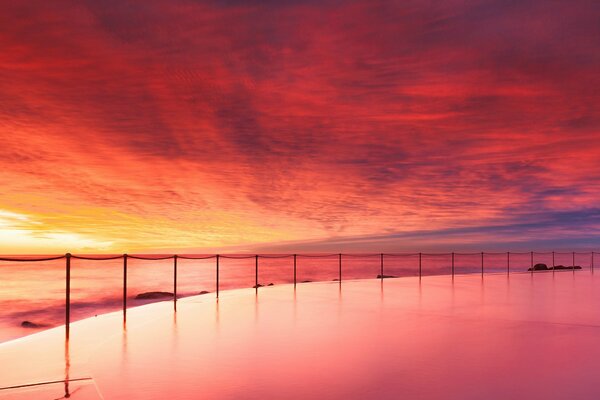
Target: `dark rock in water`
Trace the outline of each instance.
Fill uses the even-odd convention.
[[[313,281],[309,280],[306,280],[302,281],[302,283],[310,283]]]
[[[43,328],[49,326],[45,324],[39,324],[29,321],[26,320],[21,323],[21,327],[28,328],[36,329],[37,328]]]
[[[209,291],[204,290],[200,292],[199,295],[202,295],[210,293]]]
[[[570,266],[558,265],[550,268],[550,269],[559,270],[571,270],[575,269],[576,270],[580,270],[582,269],[581,266]]]
[[[378,274],[377,277],[377,279],[394,278],[396,278],[396,276],[390,275],[384,275],[386,274],[382,275]]]
[[[539,263],[534,265],[533,270],[532,268],[528,268],[528,271],[548,270],[549,269],[546,264],[542,263]]]
[[[331,281],[338,281],[341,279],[337,278],[335,278]]]
[[[135,299],[143,300],[152,299],[158,299],[171,298],[173,297],[173,293],[169,292],[164,292],[159,291],[155,292],[147,292],[136,295]]]
[[[266,286],[274,286],[274,283],[270,283]]]
[[[257,284],[252,287],[256,289],[259,288],[265,286],[261,284]]]

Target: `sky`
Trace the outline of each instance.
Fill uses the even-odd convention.
[[[253,0],[39,1],[0,2],[0,253],[220,252],[365,251],[600,248],[600,4],[596,1],[403,1]]]

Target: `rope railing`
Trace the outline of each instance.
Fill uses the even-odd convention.
[[[338,257],[339,255],[339,253],[327,253],[323,254],[297,254],[297,257],[300,258],[300,257],[305,258],[323,258]]]
[[[183,255],[178,255],[179,260],[180,259],[193,260],[200,260],[211,259],[216,258],[216,255],[197,256]]]
[[[256,257],[263,258],[279,259],[296,257],[299,258],[330,258],[339,257],[340,254],[344,257],[366,258],[371,257],[375,258],[383,255],[386,257],[415,257],[420,255],[430,257],[457,256],[480,256],[482,252],[446,252],[400,253],[354,253],[296,254],[219,254],[220,258],[233,259],[251,259]],[[590,255],[596,251],[552,252],[483,252],[484,256],[497,256],[509,254],[512,256],[537,255],[554,255],[558,256],[573,255]],[[53,255],[45,257],[25,256],[0,256],[0,262],[41,262],[65,259],[67,255]],[[115,260],[124,258],[124,254],[101,256],[72,254],[70,258],[75,259],[95,261]],[[148,260],[151,261],[173,259],[176,254],[160,255],[127,254],[130,259]],[[212,259],[216,258],[218,254],[202,255],[177,254],[177,257],[181,259],[195,260]]]
[[[294,256],[293,254],[275,255],[260,254],[256,255],[260,258],[273,259],[278,259],[289,258]]]
[[[221,258],[230,259],[252,259],[256,257],[256,255],[220,255]]]
[[[176,255],[156,256],[150,256],[130,255],[128,253],[128,258],[142,260],[146,260],[155,261],[162,260],[173,259],[177,256]]]
[[[76,255],[71,255],[71,258],[76,259],[94,261],[102,261],[111,260],[122,259],[125,255],[105,256],[86,256],[80,255],[82,256]]]
[[[355,260],[372,257],[379,260],[379,274],[377,278],[381,279],[394,277],[390,275],[385,275],[386,258],[410,257],[417,258],[415,267],[420,281],[423,275],[424,263],[429,258],[434,258],[438,260],[442,257],[448,257],[444,262],[450,262],[451,275],[454,280],[457,268],[456,257],[480,257],[479,266],[482,277],[490,256],[507,256],[504,260],[506,274],[522,273],[526,271],[515,271],[515,257],[520,256],[519,268],[525,267],[523,256],[527,256],[527,267],[531,274],[548,270],[570,270],[574,272],[582,267],[576,265],[577,256],[585,255],[590,256],[590,271],[594,272],[595,251],[547,252],[531,252],[452,252],[438,253],[434,252],[424,253],[350,253],[260,254],[154,254],[86,255],[78,255],[67,253],[63,255],[39,256],[0,256],[0,262],[28,263],[43,262],[65,259],[65,325],[67,338],[69,337],[70,315],[70,301],[71,269],[72,260],[94,261],[123,260],[123,299],[123,322],[126,323],[127,301],[127,294],[128,260],[132,259],[148,261],[173,260],[173,302],[175,312],[177,308],[177,282],[178,260],[207,260],[214,259],[216,276],[215,282],[217,299],[219,298],[220,284],[220,259],[245,260],[254,259],[255,281],[254,288],[258,291],[259,286],[259,275],[260,259],[293,259],[293,283],[295,289],[298,282],[297,277],[298,260],[302,258],[309,259],[336,259],[338,266],[338,276],[336,281],[342,282],[343,258],[350,258]],[[545,267],[538,271],[535,261],[537,256],[552,256],[552,266],[548,267],[542,263]],[[560,256],[564,262],[564,256],[570,256],[571,266],[556,265],[556,256]],[[498,266],[488,267],[488,274],[490,270],[498,270]],[[495,264],[500,263],[496,259]]]
[[[0,257],[0,261],[13,262],[41,262],[57,260],[66,258],[65,254],[59,256],[53,256],[41,258],[26,258],[4,257]]]

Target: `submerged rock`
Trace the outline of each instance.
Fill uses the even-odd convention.
[[[141,293],[135,296],[135,299],[143,300],[150,299],[155,299],[172,298],[174,294],[170,292],[154,291],[156,292],[147,292]]]
[[[274,283],[270,283],[266,286],[274,286]]]
[[[28,328],[33,328],[31,329],[39,328],[43,328],[49,326],[45,324],[39,324],[26,320],[21,322],[21,327]]]
[[[261,284],[257,284],[252,287],[256,289],[259,288],[265,286]]]
[[[383,274],[385,275],[378,274],[377,277],[377,279],[394,278],[396,278],[396,276],[391,275],[387,275]]]
[[[199,295],[202,295],[210,293],[209,291],[204,290],[200,292]]]
[[[528,268],[528,271],[548,270],[549,269],[547,265],[543,263],[538,263],[533,266],[533,268]]]
[[[302,283],[310,283],[313,281],[309,280],[306,280],[302,281]]]

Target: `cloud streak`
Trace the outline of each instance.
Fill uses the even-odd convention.
[[[518,220],[542,219],[549,239],[588,246],[598,239],[597,225],[587,223],[562,229],[559,216],[592,212],[600,198],[600,120],[598,105],[600,29],[594,17],[600,10],[595,2],[445,2],[434,5],[408,1],[303,2],[169,1],[155,0],[141,3],[55,2],[6,3],[0,6],[0,72],[0,137],[3,147],[0,208],[36,220],[49,232],[65,232],[93,237],[117,250],[173,248],[218,248],[266,243],[335,240],[346,237],[376,238],[403,235],[410,247],[411,232],[436,231],[439,247],[455,245],[450,236],[464,228],[490,241],[507,240],[503,226],[519,226]],[[511,233],[510,241],[537,244],[525,228]],[[11,252],[10,241],[0,250]]]

